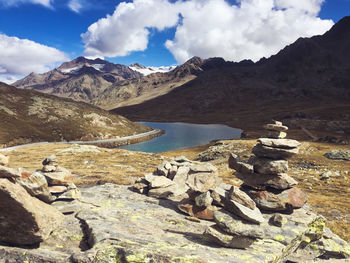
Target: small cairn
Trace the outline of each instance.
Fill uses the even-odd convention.
[[[297,154],[300,144],[297,140],[285,139],[288,127],[283,126],[281,122],[276,121],[272,124],[268,124],[263,127],[267,130],[267,138],[262,138],[258,139],[258,144],[254,147],[252,151],[255,156],[250,158],[248,163],[243,162],[237,155],[231,154],[229,160],[229,166],[237,171],[236,176],[244,182],[241,188],[253,199],[258,207],[263,210],[281,212],[292,212],[293,209],[300,208],[304,205],[307,199],[306,195],[296,186],[297,182],[287,174],[288,170],[288,159]]]

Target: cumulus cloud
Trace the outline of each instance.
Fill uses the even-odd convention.
[[[36,4],[40,4],[49,8],[53,7],[52,6],[51,4],[52,0],[0,0],[0,5],[7,6],[16,6],[20,4],[29,3]]]
[[[26,75],[32,72],[42,73],[52,69],[59,63],[68,60],[69,58],[66,54],[54,48],[50,47],[28,40],[15,37],[10,37],[0,33],[0,79],[7,82],[14,80],[20,76]]]
[[[166,41],[165,45],[180,64],[195,55],[204,58],[218,56],[223,57],[227,60],[238,61],[244,59],[256,60],[274,54],[286,45],[291,43],[300,37],[308,37],[326,32],[334,23],[330,20],[322,20],[317,17],[324,0],[236,0],[236,5],[224,0],[192,0],[171,2],[167,0],[135,0],[131,3],[120,2],[113,14],[101,19],[89,27],[86,33],[82,34],[82,39],[85,44],[85,55],[92,56],[103,56],[114,57],[127,55],[134,51],[143,51],[147,48],[151,27],[160,31],[170,27],[176,27],[175,37]]]

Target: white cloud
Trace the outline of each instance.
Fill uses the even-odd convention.
[[[29,3],[36,4],[40,4],[49,8],[51,8],[52,7],[51,2],[54,0],[0,0],[0,5],[7,6],[16,6],[20,4]]]
[[[48,71],[57,66],[58,63],[69,60],[69,58],[66,54],[54,48],[50,47],[28,40],[15,37],[10,37],[0,33],[0,78],[8,82],[15,78],[26,75],[32,72],[41,73]]]
[[[218,56],[223,57],[227,60],[238,61],[244,59],[258,60],[263,56],[267,57],[277,52],[286,45],[291,43],[300,37],[308,37],[326,32],[334,23],[329,20],[322,20],[317,17],[324,0],[237,0],[237,5],[231,4],[224,0],[195,0],[179,1],[171,3],[167,0],[135,0],[131,3],[122,2],[118,5],[113,15],[104,18],[91,25],[86,33],[82,34],[82,38],[85,45],[85,55],[92,56],[106,56],[111,57],[127,55],[134,51],[144,51],[147,47],[151,28],[155,28],[160,31],[167,27],[176,27],[175,39],[169,39],[165,44],[178,62],[182,63],[195,55],[204,58]],[[182,20],[178,21],[181,13]]]
[[[178,12],[171,11],[175,5],[170,3],[166,0],[134,0],[132,4],[123,2],[118,5],[113,15],[101,19],[89,27],[87,32],[81,35],[85,45],[85,55],[90,56],[106,56],[111,57],[128,55],[133,51],[142,51],[146,49],[148,44],[148,40],[150,32],[148,28],[155,28],[160,31],[177,23],[178,19]]]
[[[70,0],[68,4],[68,7],[73,11],[77,13],[81,12],[80,11],[83,7],[83,6],[80,0]]]

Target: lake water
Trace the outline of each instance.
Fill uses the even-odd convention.
[[[227,139],[240,138],[242,130],[229,127],[229,126],[218,124],[200,124],[178,123],[169,123],[147,122],[138,122],[141,124],[154,128],[165,130],[166,134],[148,141],[130,145],[120,147],[121,149],[125,149],[135,151],[150,152],[155,153],[187,148],[206,144],[213,140],[220,139]]]

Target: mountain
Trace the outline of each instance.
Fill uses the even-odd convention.
[[[165,73],[170,71],[176,68],[176,66],[170,66],[152,67],[146,67],[138,63],[137,63],[130,65],[129,68],[142,74],[145,76],[155,73]]]
[[[128,79],[136,79],[144,76],[140,73],[133,70],[126,66],[118,64],[114,64],[104,60],[100,59],[91,60],[84,57],[79,57],[71,61],[63,63],[61,66],[51,71],[41,74],[32,73],[23,79],[16,81],[13,85],[19,88],[26,89],[33,89],[38,91],[63,97],[68,97],[78,101],[90,102],[94,98],[98,96],[106,89],[116,82]]]
[[[109,113],[101,109],[82,102],[76,102],[70,99],[62,98],[45,94],[32,90],[28,90],[18,89],[0,82],[0,146],[8,146],[32,142],[43,141],[81,140],[114,138],[118,136],[126,136],[149,131],[150,128],[134,123],[121,116]]]
[[[167,72],[158,72],[146,75],[140,78],[136,79],[120,81],[116,82],[108,88],[103,91],[99,96],[92,100],[93,104],[106,109],[112,109],[116,107],[138,104],[143,102],[163,95],[195,78],[203,72],[202,65],[203,67],[205,61],[197,57],[194,57],[182,65],[178,66]],[[145,70],[147,72],[143,66],[139,64],[134,64],[130,67],[135,70],[137,68]]]
[[[134,120],[163,121],[182,121],[212,123],[224,123],[249,130],[257,129],[263,123],[273,118],[286,121],[291,127],[298,128],[304,126],[310,129],[321,131],[327,129],[350,135],[350,17],[345,17],[336,24],[324,35],[310,38],[301,38],[268,59],[264,58],[257,62],[245,61],[238,63],[226,62],[219,58],[209,61],[202,74],[181,86],[175,88],[168,93],[136,105],[115,108],[112,112],[123,114]]]

